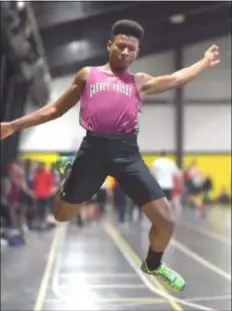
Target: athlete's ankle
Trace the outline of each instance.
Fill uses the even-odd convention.
[[[151,249],[151,247],[149,247],[149,248],[146,259],[145,259],[147,266],[149,269],[150,270],[156,270],[161,265],[161,261],[163,256],[163,252],[157,252]]]

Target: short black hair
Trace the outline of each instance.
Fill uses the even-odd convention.
[[[112,25],[111,36],[112,38],[116,36],[117,35],[121,34],[135,37],[137,39],[141,42],[144,36],[144,30],[142,26],[138,23],[132,20],[122,19],[124,20],[120,20],[114,23],[113,27]]]

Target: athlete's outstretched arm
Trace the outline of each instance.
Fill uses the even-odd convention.
[[[219,57],[219,50],[218,46],[214,45],[207,49],[204,55],[203,59],[202,59],[191,66],[185,68],[168,75],[161,76],[157,77],[153,77],[146,74],[140,74],[136,75],[137,84],[140,91],[141,95],[147,95],[164,92],[171,89],[175,88],[180,87],[198,76],[204,71],[209,68],[216,66],[220,62]]]
[[[78,102],[80,94],[85,86],[85,82],[88,74],[88,68],[84,68],[79,71],[74,79],[73,83],[70,88],[66,90],[62,96],[56,101],[52,103],[46,105],[40,109],[18,119],[16,119],[10,122],[5,122],[1,123],[1,140],[11,135],[15,132],[56,119],[64,114],[70,109]]]

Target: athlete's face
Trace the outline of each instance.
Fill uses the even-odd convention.
[[[123,35],[116,35],[113,40],[108,42],[107,47],[107,48],[109,52],[109,56],[110,62],[115,69],[125,69],[130,66],[131,63],[137,58],[139,50],[139,41],[135,37]]]

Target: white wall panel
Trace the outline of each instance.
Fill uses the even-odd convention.
[[[25,152],[28,151],[66,151],[75,150],[78,146],[81,140],[85,133],[84,129],[79,125],[79,106],[78,104],[60,118],[50,122],[31,128],[22,132],[20,139],[20,150]],[[52,92],[51,100],[54,100],[62,94],[68,86],[70,86],[73,80],[73,75],[62,78],[53,80],[51,88]],[[26,113],[30,112],[32,108],[28,106]]]
[[[51,100],[53,100],[61,95],[72,83],[75,75],[70,75],[60,78],[58,78],[53,80],[51,86],[52,93]]]
[[[205,41],[201,43],[189,46],[184,49],[184,66],[188,66],[201,59],[204,55],[205,50],[211,45],[215,43],[219,46],[220,50],[220,54],[221,62],[218,66],[213,69],[208,70],[195,80],[185,86],[184,92],[186,99],[231,99],[231,36],[226,37],[216,38],[209,41]]]
[[[208,152],[231,152],[231,106],[227,105],[219,105],[217,106],[213,105],[207,106],[203,104],[201,105],[187,106],[185,107],[184,126],[184,148],[185,152],[197,151]]]
[[[171,151],[173,151],[175,147],[175,128],[174,107],[171,105],[144,105],[142,111],[143,112],[141,118],[140,129],[139,140],[138,140],[140,148],[142,152],[158,152],[164,149]]]
[[[68,151],[77,149],[86,131],[79,125],[78,117],[79,111],[79,106],[76,106],[60,118],[42,125],[23,131],[20,141],[20,150],[24,152],[35,151],[44,151],[48,152],[59,151]],[[172,106],[167,105],[145,105],[142,109],[142,114],[140,122],[139,146],[142,152],[156,152],[165,149],[173,151],[175,142],[174,131],[174,110]]]
[[[24,131],[21,136],[20,143],[20,150],[24,152],[35,151],[44,151],[48,152],[59,151],[68,151],[77,149],[81,140],[85,133],[84,129],[79,125],[79,108],[80,107],[76,106],[69,111],[62,117],[53,121],[40,125]]]

